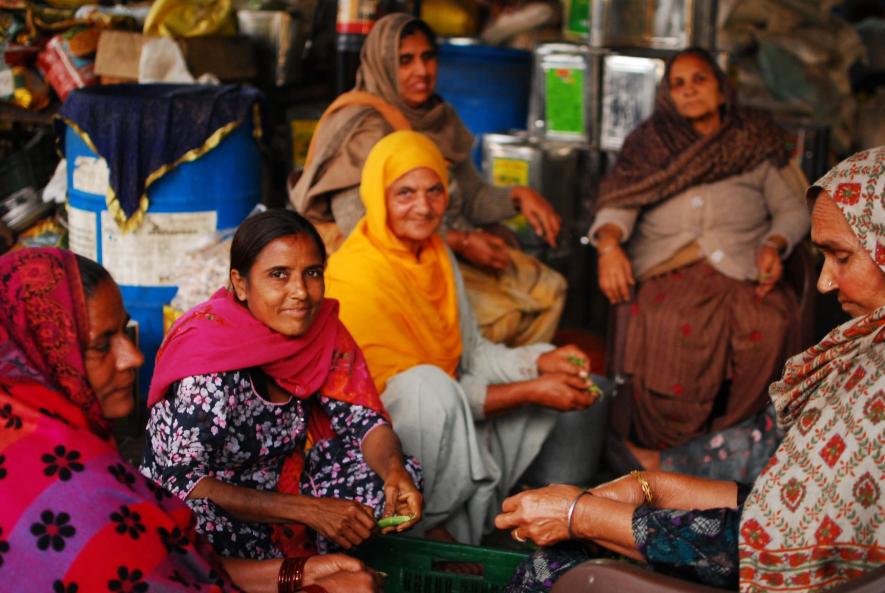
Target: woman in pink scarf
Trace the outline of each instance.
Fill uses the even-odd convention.
[[[151,408],[142,471],[186,502],[196,514],[198,528],[223,556],[258,559],[307,554],[333,546],[348,549],[368,539],[382,515],[410,515],[396,530],[408,529],[421,518],[420,469],[415,461],[404,457],[359,348],[338,317],[338,301],[324,298],[325,249],[313,226],[294,211],[272,210],[248,218],[239,227],[231,245],[231,290],[223,289],[184,315],[173,327],[159,350],[148,403]],[[320,536],[315,541],[307,536],[305,526]]]
[[[782,379],[772,385],[769,392],[786,437],[752,487],[733,482],[708,480],[663,472],[646,472],[625,477],[586,492],[573,486],[557,485],[517,495],[505,501],[496,525],[545,546],[569,539],[585,539],[653,565],[654,569],[711,584],[739,588],[743,593],[824,591],[885,564],[885,328],[885,146],[856,154],[838,165],[808,191],[812,212],[812,239],[826,257],[817,288],[822,292],[837,291],[842,308],[855,318],[834,329],[817,345],[787,361]],[[543,591],[583,556],[554,550],[543,550],[516,576],[513,591]]]
[[[191,513],[185,505],[143,477],[117,453],[109,422],[132,411],[135,373],[144,358],[124,332],[128,321],[118,287],[100,265],[60,249],[26,249],[0,257],[0,510],[0,590],[19,593],[155,592],[181,593],[195,590],[211,592],[296,592],[303,586],[314,591],[375,591],[374,579],[357,561],[340,555],[287,560],[233,561],[217,558],[208,544],[193,533]],[[304,578],[297,584],[280,586],[281,567],[300,565]]]

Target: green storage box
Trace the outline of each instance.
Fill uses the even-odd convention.
[[[384,584],[384,593],[497,593],[503,591],[518,565],[527,557],[529,553],[508,551],[457,544],[453,544],[395,535],[382,535],[371,539],[352,553],[373,569],[388,574]],[[481,567],[482,575],[457,574],[451,571],[453,563],[469,563]]]

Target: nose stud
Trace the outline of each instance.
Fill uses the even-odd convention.
[[[828,289],[833,287],[833,282],[830,280],[828,280],[826,284],[826,288],[828,288]]]

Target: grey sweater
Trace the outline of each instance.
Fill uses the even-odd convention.
[[[627,249],[637,277],[672,257],[680,249],[693,242],[697,243],[703,256],[719,273],[738,280],[756,280],[756,254],[762,243],[773,234],[782,235],[789,244],[784,256],[807,234],[810,227],[810,216],[804,200],[804,191],[789,168],[779,169],[767,161],[751,171],[712,183],[692,187],[666,200],[645,209],[602,208],[597,214],[588,234],[592,243],[596,245],[598,229],[607,224],[613,224],[621,229],[624,242],[630,241]]]

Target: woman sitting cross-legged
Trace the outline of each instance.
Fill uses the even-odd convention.
[[[885,451],[883,445],[885,422],[885,146],[852,155],[815,184],[807,194],[813,205],[811,237],[826,258],[817,286],[821,292],[837,291],[844,310],[855,318],[831,331],[820,343],[787,361],[782,378],[769,388],[780,426],[788,433],[753,485],[711,480],[664,472],[635,473],[586,492],[574,486],[558,485],[519,494],[505,501],[495,524],[520,540],[526,538],[545,546],[568,540],[591,540],[614,551],[649,563],[654,569],[722,587],[738,588],[744,592],[821,592],[885,564]],[[563,572],[589,555],[582,547],[542,549],[518,571],[509,591],[546,591]]]
[[[424,469],[426,509],[422,530],[442,527],[459,541],[476,544],[490,527],[497,507],[538,453],[558,417],[556,411],[584,409],[594,402],[586,355],[572,345],[557,349],[546,343],[511,349],[485,340],[477,329],[457,266],[438,232],[448,202],[446,162],[436,145],[426,136],[412,131],[397,131],[386,136],[373,147],[363,168],[360,192],[367,213],[338,251],[331,256],[327,276],[329,294],[340,300],[342,318],[365,353],[373,379],[407,449],[418,457]],[[430,535],[447,537],[442,528]]]
[[[359,348],[338,317],[338,302],[324,298],[325,250],[311,223],[292,211],[271,210],[246,219],[237,230],[231,246],[231,290],[222,289],[183,316],[173,327],[159,350],[148,402],[151,407],[142,471],[188,503],[197,516],[197,527],[225,557],[266,558],[303,554],[310,547],[304,525],[319,534],[316,543],[321,552],[329,549],[329,541],[348,550],[369,537],[381,515],[410,515],[411,520],[395,528],[405,531],[422,518],[419,469],[413,460],[405,460]],[[313,446],[306,452],[309,436]]]
[[[0,256],[0,430],[0,590],[19,593],[163,592],[167,593],[204,592],[294,593],[298,591],[346,593],[377,593],[377,578],[357,560],[340,555],[264,560],[220,559],[192,527],[192,514],[183,503],[141,475],[118,454],[109,426],[130,413],[134,405],[133,389],[143,356],[126,335],[127,317],[118,286],[101,265],[61,249],[26,249]],[[303,579],[292,579],[303,568]]]

